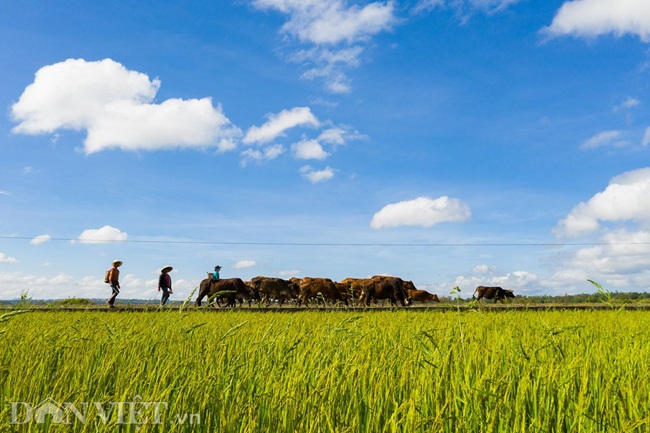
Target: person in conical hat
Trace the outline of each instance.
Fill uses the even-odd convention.
[[[158,291],[162,291],[163,292],[160,305],[164,306],[172,293],[173,295],[172,286],[172,282],[171,278],[169,274],[173,269],[173,267],[168,265],[161,269],[161,273],[159,277]]]

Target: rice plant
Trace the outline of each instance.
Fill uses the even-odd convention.
[[[430,312],[393,311],[371,312],[215,312],[167,310],[155,312],[30,312],[3,317],[0,328],[0,431],[34,432],[49,431],[84,432],[416,432],[649,431],[650,416],[650,315],[640,311],[480,311]]]

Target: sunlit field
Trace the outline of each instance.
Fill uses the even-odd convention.
[[[642,311],[416,311],[377,311],[229,312],[181,311],[177,309],[157,312],[30,312],[4,315],[0,322],[0,431],[133,432],[199,431],[212,432],[556,432],[650,431],[650,314]]]

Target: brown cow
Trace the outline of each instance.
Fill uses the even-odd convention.
[[[506,290],[500,287],[496,286],[478,286],[475,291],[473,295],[473,299],[475,299],[475,296],[478,292],[477,302],[483,298],[488,299],[495,299],[495,304],[499,301],[504,302],[506,298],[514,298],[515,296],[512,290]]]
[[[299,292],[299,287],[295,282],[279,278],[275,278],[258,276],[251,280],[251,285],[260,295],[266,306],[270,306],[272,299],[277,299],[280,306],[286,301],[294,299],[297,299]]]
[[[227,306],[236,306],[235,301],[239,301],[240,307],[245,299],[247,300],[250,307],[252,300],[259,300],[259,294],[256,294],[254,289],[247,285],[239,278],[235,278],[215,280],[207,278],[200,282],[199,294],[196,301],[196,306],[201,306],[202,299],[207,296],[209,300],[216,295],[222,292],[224,296],[218,296],[217,301],[218,305],[220,305],[219,301],[225,299]]]
[[[298,298],[298,305],[304,304],[307,307],[310,299],[317,300],[318,303],[323,302],[342,302],[348,305],[349,295],[341,293],[332,280],[328,278],[316,278],[307,277],[300,279],[291,279],[294,281],[298,282],[300,289],[300,294]]]
[[[363,281],[366,279],[356,278],[347,278],[338,283],[341,285],[340,287],[350,294],[353,299],[359,299],[362,289]]]
[[[410,301],[416,301],[424,303],[431,301],[440,303],[440,300],[436,294],[432,294],[424,290],[412,289],[407,289],[408,296]]]
[[[370,306],[371,299],[389,299],[392,305],[397,305],[397,301],[403,306],[409,306],[408,295],[405,288],[409,283],[412,287],[412,282],[407,282],[398,277],[380,276],[374,276],[369,279],[365,279],[359,283],[361,288],[360,301],[364,302],[366,306]]]

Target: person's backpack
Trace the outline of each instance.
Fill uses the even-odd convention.
[[[110,269],[105,272],[104,283],[110,283],[109,279]]]

